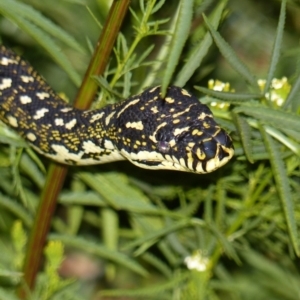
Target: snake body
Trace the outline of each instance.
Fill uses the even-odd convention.
[[[231,139],[227,133],[216,123],[209,108],[184,89],[173,86],[168,88],[166,96],[162,99],[160,87],[149,88],[142,93],[116,104],[110,105],[98,110],[79,110],[70,106],[55,93],[36,72],[29,63],[23,60],[12,51],[0,45],[0,119],[24,138],[40,153],[58,162],[65,164],[78,165],[99,164],[114,161],[127,159],[139,167],[151,169],[167,169],[201,173],[210,172],[225,164],[232,157],[234,152]]]

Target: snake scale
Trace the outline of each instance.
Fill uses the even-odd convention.
[[[159,86],[147,89],[140,94],[116,104],[110,105],[98,110],[79,110],[70,106],[60,98],[33,68],[29,63],[22,59],[12,51],[4,46],[0,46],[0,119],[6,124],[12,128],[21,136],[38,152],[56,161],[64,164],[79,165],[98,164],[127,159],[139,167],[151,169],[166,169],[202,173],[210,172],[222,166],[231,159],[234,152],[231,138],[215,121],[209,108],[184,89],[173,86],[168,88],[166,96],[162,98]]]

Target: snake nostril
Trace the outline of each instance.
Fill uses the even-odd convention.
[[[170,146],[169,142],[165,141],[158,141],[157,146],[158,150],[163,153],[167,153],[169,151],[170,147]]]

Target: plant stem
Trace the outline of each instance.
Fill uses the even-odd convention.
[[[126,53],[124,58],[122,62],[118,64],[117,69],[111,81],[110,86],[113,87],[116,83],[120,77],[130,57],[132,56],[135,49],[141,40],[142,39],[149,34],[148,21],[151,15],[151,13],[155,4],[156,4],[156,0],[153,0],[147,4],[146,11],[139,25],[139,30],[135,30],[137,31],[137,35],[127,53]]]
[[[29,290],[33,290],[37,274],[42,260],[43,250],[50,227],[53,214],[57,203],[57,199],[64,182],[68,169],[64,166],[56,164],[51,164],[47,176],[46,182],[42,194],[36,217],[30,235],[23,269],[24,275],[24,281]],[[95,96],[98,86],[91,76],[99,75],[103,73],[120,28],[129,6],[129,0],[115,0],[110,9],[108,17],[96,46],[94,53],[75,101],[74,106],[81,109],[85,109],[89,108]],[[26,299],[28,290],[21,286],[18,292],[20,299]]]

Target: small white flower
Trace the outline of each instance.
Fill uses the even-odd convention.
[[[209,261],[207,257],[203,256],[204,255],[200,252],[202,251],[197,251],[196,253],[190,256],[187,256],[184,261],[187,266],[188,269],[191,270],[196,270],[200,272],[206,271]]]

